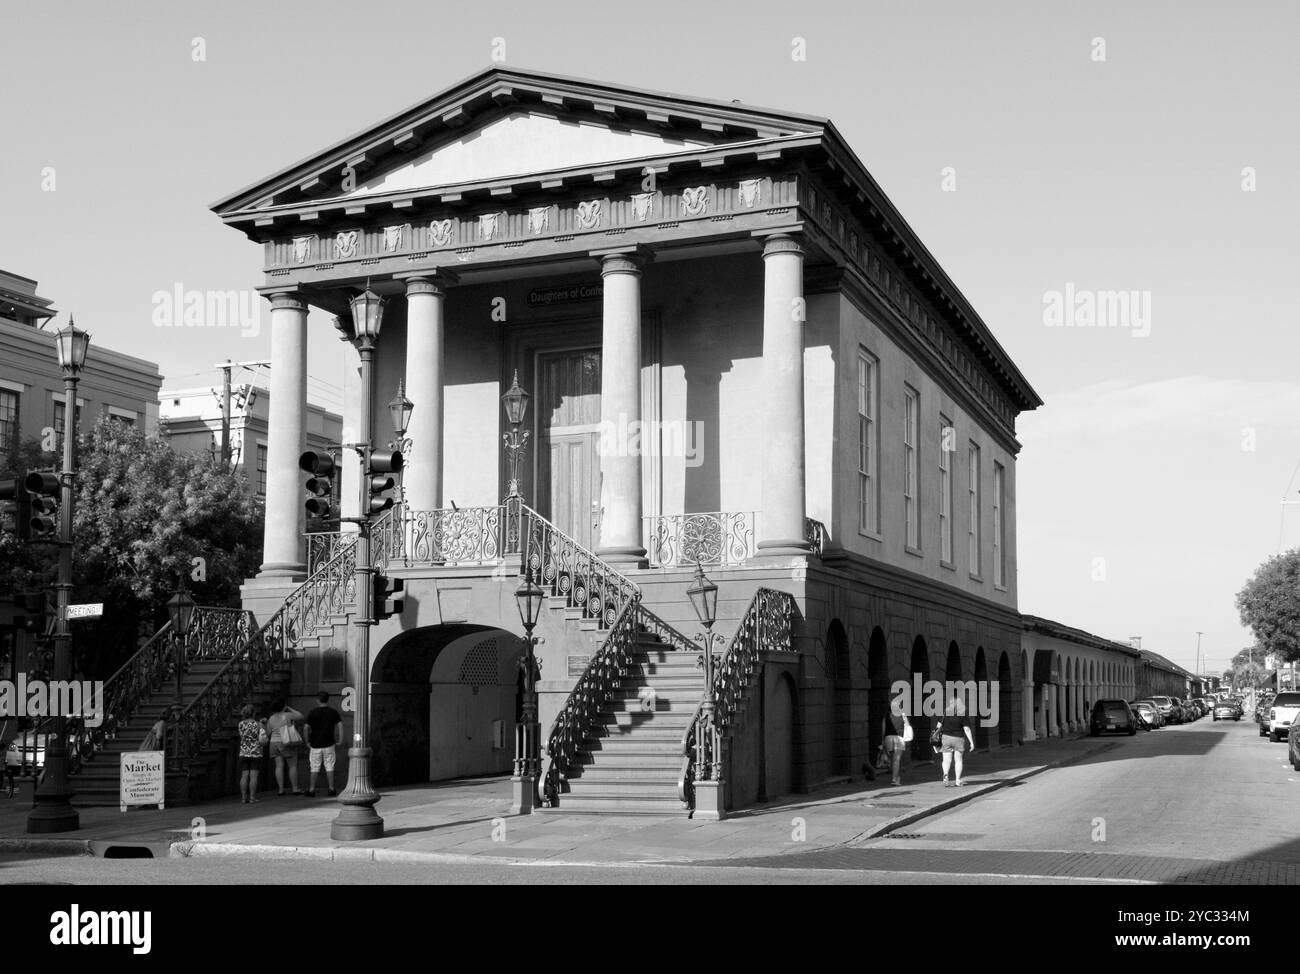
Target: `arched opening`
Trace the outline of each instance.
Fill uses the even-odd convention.
[[[946,662],[945,681],[952,681],[959,682],[963,680],[961,653],[956,642],[952,640],[949,644]]]
[[[514,725],[520,714],[520,688],[517,661],[524,650],[523,641],[513,633],[482,625],[463,624],[423,627],[398,634],[378,652],[371,669],[372,710],[371,717],[372,772],[376,785],[397,785],[476,775],[509,773],[513,756]]]
[[[987,669],[984,651],[981,645],[976,651],[974,671],[974,677],[977,687],[977,695],[980,700],[988,699],[987,695],[989,690]],[[988,748],[989,733],[982,714],[972,712],[970,716],[977,748],[982,749]]]
[[[883,741],[883,722],[889,708],[889,690],[890,686],[888,654],[884,635],[880,627],[874,627],[871,634],[868,649],[868,664],[867,669],[870,686],[868,697],[868,760],[873,760]]]
[[[912,757],[918,760],[928,761],[931,755],[929,742],[930,720],[923,712],[910,717],[915,726],[912,747]],[[927,646],[922,636],[917,636],[914,641],[911,654],[910,669],[913,679],[919,678],[920,682],[925,685],[930,679],[930,669]]]
[[[998,668],[998,692],[999,714],[997,727],[999,745],[1009,746],[1015,743],[1015,730],[1017,714],[1013,713],[1015,699],[1013,694],[1011,664],[1007,652],[1000,653]]]
[[[825,665],[831,722],[829,766],[832,775],[852,774],[851,760],[852,740],[850,667],[848,639],[842,623],[837,619],[829,625],[825,648]]]
[[[795,746],[795,715],[797,711],[796,689],[788,673],[782,673],[771,685],[765,713],[764,741],[765,773],[765,798],[769,800],[792,791],[794,786]]]

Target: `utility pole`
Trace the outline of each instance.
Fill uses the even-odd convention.
[[[269,367],[272,363],[268,360],[261,360],[242,362],[234,362],[228,359],[225,363],[218,363],[214,367],[222,370],[223,376],[222,390],[218,397],[221,404],[221,456],[223,465],[226,469],[230,468],[233,455],[231,441],[232,397],[232,371],[234,367]]]
[[[1204,632],[1200,631],[1197,631],[1198,640],[1196,654],[1196,666],[1198,677],[1201,673],[1201,638]]]

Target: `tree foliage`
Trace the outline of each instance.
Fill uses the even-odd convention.
[[[1300,660],[1300,549],[1294,549],[1266,560],[1237,595],[1236,603],[1243,624],[1250,628],[1256,637],[1258,648],[1285,661]]]
[[[78,665],[88,677],[105,677],[134,650],[138,630],[153,631],[166,620],[165,604],[183,577],[198,605],[237,606],[240,582],[255,572],[261,558],[263,511],[242,475],[229,471],[207,454],[175,453],[165,439],[145,436],[139,429],[103,419],[80,441],[74,524],[73,601],[105,603],[104,619],[76,624]],[[57,571],[57,547],[50,545],[17,546],[8,538],[0,552],[0,584],[11,584],[15,590],[49,585]],[[28,445],[20,462],[29,467],[58,467],[53,454],[33,456]]]

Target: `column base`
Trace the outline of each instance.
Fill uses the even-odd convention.
[[[345,805],[331,824],[331,839],[335,841],[361,841],[381,838],[384,833],[383,819],[377,814],[372,805]]]
[[[708,821],[719,821],[725,818],[725,791],[721,782],[715,780],[705,781],[696,780],[694,784],[695,807],[692,818],[697,820]]]
[[[648,568],[647,552],[644,548],[632,546],[634,547],[602,547],[597,549],[596,553],[599,558],[609,564],[629,568]]]
[[[513,815],[530,815],[534,807],[534,801],[536,785],[535,779],[531,776],[511,777],[511,793],[512,799],[509,813]]]
[[[266,563],[261,566],[255,579],[293,579],[299,581],[306,580],[306,563]]]
[[[1024,732],[1020,742],[1025,743],[1032,742],[1038,739],[1037,734],[1032,730]]]

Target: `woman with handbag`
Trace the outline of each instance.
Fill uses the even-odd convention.
[[[901,695],[892,700],[890,713],[883,722],[882,728],[885,732],[883,749],[890,762],[892,774],[891,779],[891,786],[901,786],[901,761],[906,745],[912,741],[914,732],[911,724],[903,708],[903,698]]]
[[[304,740],[298,726],[304,719],[303,715],[289,706],[286,700],[280,698],[273,703],[271,716],[267,720],[266,728],[270,739],[270,753],[275,762],[274,770],[279,796],[285,795],[285,766],[288,765],[290,785],[293,795],[303,794],[299,786],[298,769],[299,758],[302,751]]]
[[[252,705],[245,705],[240,712],[241,719],[238,725],[239,744],[240,786],[242,803],[258,802],[257,794],[259,777],[263,758],[263,749],[267,741],[267,732],[262,722],[256,719]]]
[[[943,783],[945,787],[949,787],[949,770],[955,765],[955,779],[951,785],[958,787],[963,786],[963,754],[968,750],[973,753],[975,744],[964,701],[958,696],[954,696],[945,707],[944,715],[937,730],[941,740],[942,766]]]

